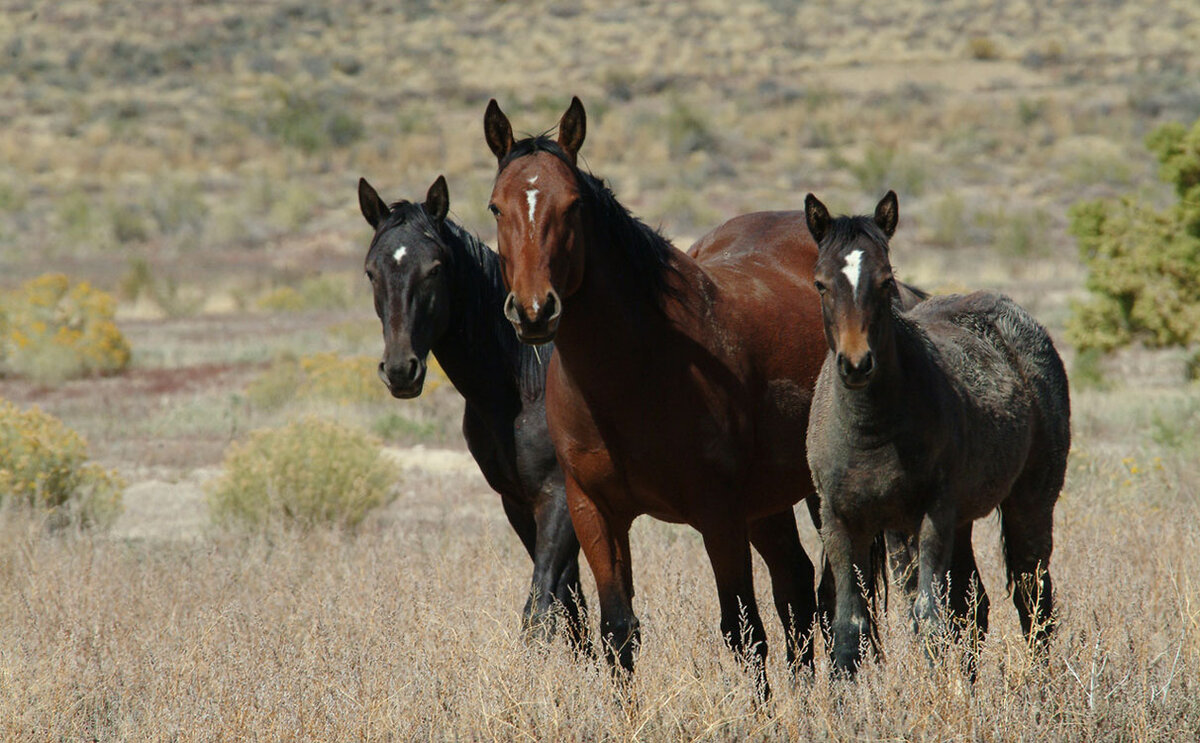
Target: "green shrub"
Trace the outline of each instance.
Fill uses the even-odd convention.
[[[365,126],[360,118],[346,109],[346,102],[319,100],[287,91],[281,91],[275,108],[267,117],[267,129],[283,143],[309,154],[331,147],[344,147],[361,139],[365,133]]]
[[[116,473],[87,462],[88,454],[85,439],[58,420],[35,407],[25,412],[9,401],[0,399],[0,503],[21,505],[49,513],[53,525],[109,526],[121,512],[121,500],[124,483]]]
[[[259,309],[272,312],[296,312],[346,309],[351,306],[356,298],[348,283],[343,278],[334,276],[321,276],[304,279],[297,287],[285,286],[272,289],[258,299],[257,304]]]
[[[396,495],[395,486],[401,475],[399,467],[382,453],[378,440],[366,433],[310,417],[279,429],[254,431],[245,441],[232,443],[224,459],[224,471],[207,492],[210,512],[215,522],[260,531],[275,526],[305,530],[327,525],[353,529],[370,511],[391,501]]]
[[[1159,178],[1173,185],[1180,201],[1162,211],[1129,196],[1115,202],[1102,200],[1075,203],[1070,210],[1071,228],[1088,271],[1086,286],[1093,296],[1087,301],[1075,304],[1067,329],[1069,338],[1081,349],[1095,348],[1106,351],[1138,341],[1150,347],[1193,347],[1200,342],[1200,120],[1189,130],[1178,124],[1167,124],[1147,137],[1147,145],[1160,162]]]
[[[110,294],[92,288],[87,282],[71,283],[64,274],[47,274],[26,282],[16,290],[0,295],[0,371],[21,375],[43,381],[56,381],[95,374],[107,374],[123,370],[130,361],[130,346],[113,321],[116,304]]]

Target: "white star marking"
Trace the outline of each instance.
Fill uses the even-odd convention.
[[[861,266],[862,250],[856,250],[846,256],[843,271],[849,281],[852,288],[852,294],[856,295],[858,283],[861,275]]]

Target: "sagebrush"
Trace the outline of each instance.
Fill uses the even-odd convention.
[[[73,523],[86,527],[110,525],[121,512],[123,480],[115,473],[89,461],[87,441],[56,418],[35,407],[24,411],[8,400],[0,400],[0,504],[11,504],[31,508],[47,516],[51,525],[60,526]]]
[[[128,366],[131,356],[130,344],[114,323],[116,303],[111,295],[95,288],[85,281],[73,282],[64,274],[51,272],[23,283],[18,289],[0,294],[0,368],[6,373],[24,376],[41,381],[57,381],[91,375],[119,372]]]
[[[383,454],[379,441],[365,432],[315,418],[307,418],[278,429],[265,429],[251,433],[245,441],[232,443],[225,456],[223,473],[210,488],[208,502],[213,520],[220,524],[239,526],[256,532],[276,527],[306,529],[327,525],[350,528],[359,524],[370,511],[393,500],[402,471]]]

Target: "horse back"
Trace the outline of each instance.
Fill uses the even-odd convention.
[[[1069,394],[1065,369],[1048,333],[1030,314],[1006,296],[990,292],[976,292],[971,294],[934,297],[920,304],[907,314],[920,321],[939,350],[941,362],[950,377],[955,378],[978,409],[996,421],[1019,415],[1029,430],[1031,452],[1065,464],[1069,443]]]

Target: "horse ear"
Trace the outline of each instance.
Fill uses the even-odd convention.
[[[503,160],[513,146],[514,141],[512,128],[508,118],[502,111],[495,99],[491,99],[487,107],[484,118],[485,138],[490,148],[498,161]]]
[[[830,214],[824,205],[814,194],[810,193],[805,198],[805,214],[808,229],[818,247],[826,235],[831,221]]]
[[[423,207],[427,214],[437,223],[442,223],[448,214],[449,204],[449,198],[447,185],[443,175],[439,175],[428,191]]]
[[[358,188],[358,197],[361,211],[366,220],[372,227],[377,229],[390,212],[389,208],[366,179],[360,177]]]
[[[558,128],[558,143],[574,164],[576,156],[584,141],[586,133],[586,114],[582,103],[578,97],[574,96],[570,105],[560,120]]]
[[[890,190],[877,205],[874,216],[875,223],[889,239],[894,235],[898,222],[898,200],[894,191]]]

